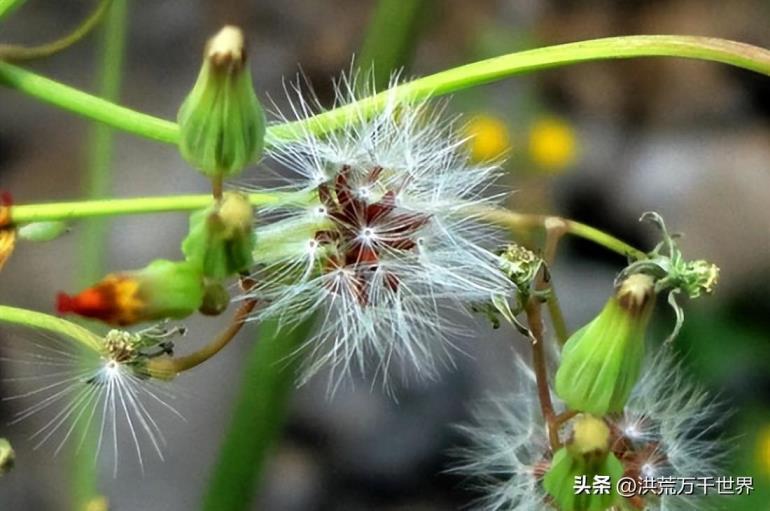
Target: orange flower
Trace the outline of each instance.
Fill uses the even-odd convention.
[[[73,296],[61,292],[57,297],[57,309],[60,314],[73,313],[86,317],[100,320],[111,325],[126,326],[148,321],[155,321],[169,318],[181,319],[190,315],[200,307],[203,301],[203,279],[200,271],[192,263],[157,260],[143,269],[106,275],[101,281]]]
[[[3,191],[0,195],[0,269],[1,271],[14,249],[16,240],[16,230],[12,227],[10,206],[12,205],[12,199],[10,194]]]

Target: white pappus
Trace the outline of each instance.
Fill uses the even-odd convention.
[[[499,258],[491,251],[497,244],[497,233],[479,219],[480,211],[501,199],[489,191],[498,174],[497,164],[475,164],[469,160],[463,138],[439,108],[386,93],[379,111],[372,115],[365,107],[352,105],[362,87],[354,75],[336,83],[337,103],[350,105],[348,121],[329,134],[317,135],[305,124],[291,141],[272,144],[267,156],[289,172],[287,188],[307,198],[303,203],[262,210],[263,225],[257,229],[257,268],[253,277],[258,283],[251,295],[265,303],[253,319],[276,317],[287,327],[316,313],[320,327],[303,348],[305,367],[303,381],[323,367],[331,368],[333,385],[354,366],[364,369],[372,358],[384,382],[392,362],[413,368],[418,376],[434,377],[441,366],[451,361],[451,335],[463,330],[447,315],[468,310],[468,305],[498,295],[511,296],[513,285],[499,269]],[[320,111],[317,100],[295,85],[288,89],[292,118],[305,119]]]

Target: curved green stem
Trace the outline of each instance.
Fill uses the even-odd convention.
[[[0,44],[0,59],[17,62],[42,58],[55,54],[71,46],[79,41],[91,32],[95,26],[99,23],[106,12],[112,0],[99,0],[99,4],[91,15],[70,33],[52,42],[36,46],[30,47],[18,45],[4,44]]]
[[[516,230],[528,230],[540,228],[545,228],[548,220],[555,220],[563,223],[564,233],[586,239],[617,253],[636,260],[647,258],[646,253],[607,233],[598,229],[574,220],[566,219],[550,215],[526,214],[516,212],[501,208],[480,208],[469,212],[476,215],[482,220]]]
[[[42,330],[53,334],[71,339],[81,344],[85,347],[97,351],[101,349],[101,344],[100,339],[97,335],[86,329],[76,324],[60,318],[39,312],[8,306],[0,305],[0,322]]]
[[[391,94],[395,93],[398,97],[417,99],[443,95],[528,72],[591,61],[648,57],[671,57],[714,61],[770,75],[770,51],[756,46],[716,38],[668,35],[614,37],[557,45],[513,53],[461,66],[406,83],[393,89],[348,105],[331,110],[307,119],[273,126],[268,129],[267,144],[274,145],[295,139],[308,131],[318,134],[332,131],[364,113],[373,114],[381,108]],[[128,132],[157,141],[173,144],[177,143],[179,135],[178,126],[174,123],[120,106],[4,62],[0,62],[0,83],[48,103]]]
[[[20,91],[42,101],[72,112],[90,119],[101,122],[120,130],[154,140],[176,145],[178,138],[178,127],[175,123],[130,109],[23,69],[0,60],[0,83],[6,86]]]

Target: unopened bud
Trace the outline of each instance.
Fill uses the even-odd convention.
[[[184,159],[209,177],[230,177],[239,173],[249,164],[257,160],[262,154],[266,124],[265,115],[254,91],[245,53],[243,34],[238,27],[226,26],[207,43],[201,70],[194,86],[179,110],[178,119],[180,127],[180,151]]]
[[[560,511],[604,511],[617,504],[620,499],[613,485],[624,475],[623,465],[613,453],[609,451],[609,430],[603,420],[589,416],[582,416],[577,419],[572,439],[567,445],[555,453],[550,467],[543,479],[543,486],[548,495],[552,497]],[[597,492],[590,489],[600,477],[607,482],[605,491]],[[581,480],[587,487],[589,491],[578,491]]]
[[[255,242],[255,233],[253,227],[253,211],[248,199],[245,195],[237,193],[225,193],[222,199],[207,209],[191,214],[189,234],[182,244],[182,250],[188,260],[200,267],[204,276],[217,280],[223,279],[249,269],[254,263],[253,254]]]
[[[556,374],[555,387],[556,394],[573,410],[587,412],[600,416],[613,412],[622,411],[640,374],[645,352],[645,334],[654,305],[654,281],[652,277],[642,274],[632,274],[620,283],[615,292],[596,318],[573,334],[564,346],[561,363]]]
[[[35,222],[24,225],[18,229],[19,238],[27,241],[40,242],[52,241],[68,231],[68,227],[65,222],[57,221],[47,221],[43,222]]]

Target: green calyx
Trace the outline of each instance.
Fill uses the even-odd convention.
[[[226,25],[206,46],[202,67],[194,87],[181,106],[178,116],[180,130],[179,149],[184,159],[207,176],[213,178],[227,178],[237,175],[248,165],[259,159],[263,151],[266,126],[265,115],[254,91],[244,49],[244,38],[240,29]]]
[[[221,280],[247,270],[254,264],[254,251],[256,236],[253,227],[253,210],[246,195],[229,192],[224,194],[222,199],[206,209],[193,213],[190,218],[190,227],[188,235],[181,245],[187,260],[198,266],[206,278],[217,280]]]
[[[178,262],[163,260],[155,260],[146,267],[136,272],[136,278],[139,283],[138,292],[145,308],[143,320],[148,321],[164,319],[183,319],[196,312],[203,302],[204,290],[203,281],[200,270],[196,265],[186,261]]]
[[[613,453],[605,453],[601,460],[588,463],[580,457],[572,455],[568,448],[560,448],[554,456],[551,467],[544,477],[543,484],[545,490],[558,506],[559,511],[601,511],[606,510],[619,503],[620,497],[612,486],[623,476],[624,470],[622,464]],[[608,482],[609,487],[606,493],[593,493],[593,488],[579,493],[576,487],[576,481],[584,481],[588,485],[596,488],[596,482],[600,476]]]
[[[586,412],[601,416],[610,413],[622,411],[640,374],[645,352],[645,334],[654,305],[654,280],[649,276],[636,273],[620,283],[615,294],[607,303],[597,317],[573,334],[564,346],[561,363],[556,373],[555,384],[556,394],[573,410]]]

